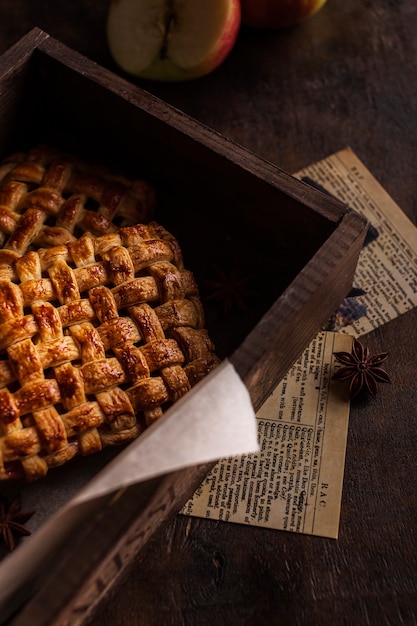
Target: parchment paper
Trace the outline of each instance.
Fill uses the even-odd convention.
[[[88,523],[90,512],[94,509],[95,501],[109,495],[115,497],[128,486],[185,467],[216,460],[221,456],[259,450],[254,412],[247,389],[236,372],[232,364],[226,359],[172,407],[140,437],[132,443],[112,461],[76,495],[47,520],[33,535],[0,563],[0,621],[3,612],[10,610],[10,598],[19,597],[23,601],[26,588],[30,590],[34,580],[38,584],[44,572],[45,564],[80,523]]]

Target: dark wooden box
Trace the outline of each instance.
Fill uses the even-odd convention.
[[[247,299],[248,311],[222,314],[207,307],[207,323],[221,357],[229,357],[248,390],[256,411],[348,293],[367,228],[367,221],[338,201],[305,184],[112,73],[100,67],[36,28],[0,58],[0,157],[45,142],[88,159],[99,161],[128,176],[144,175],[154,183],[159,197],[156,219],[178,237],[188,266],[202,282],[214,264],[238,268],[251,278],[256,297]],[[52,553],[43,571],[36,573],[37,587],[23,587],[8,608],[16,609],[12,624],[84,624],[103,596],[119,581],[125,569],[159,525],[180,510],[207,473],[209,465],[188,468],[124,490],[117,498],[103,498],[84,511],[88,524],[74,528],[57,555]]]

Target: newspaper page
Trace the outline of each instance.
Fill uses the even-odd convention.
[[[370,229],[358,262],[352,293],[341,305],[329,329],[351,334],[358,337],[367,333],[413,308],[417,305],[417,229],[400,208],[376,180],[350,148],[346,148],[298,172],[296,177],[317,185],[366,217],[370,223]]]
[[[222,459],[213,469],[191,499],[186,504],[182,512],[189,515],[296,532],[336,538],[338,533],[349,410],[349,404],[345,388],[332,379],[334,364],[333,352],[341,350],[350,351],[353,338],[347,335],[322,331],[313,341],[260,409],[257,418],[260,452]]]
[[[295,176],[330,193],[367,218],[370,224],[369,232],[360,255],[352,290],[328,324],[327,331],[318,335],[261,408],[257,416],[260,453],[222,459],[182,510],[184,514],[336,538],[338,533],[349,410],[349,400],[341,397],[341,389],[331,382],[332,351],[349,350],[354,336],[359,337],[417,306],[417,229],[349,147],[338,152],[298,172]]]

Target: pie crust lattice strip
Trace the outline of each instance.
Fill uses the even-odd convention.
[[[29,252],[10,263],[10,251],[0,249],[0,480],[23,477],[30,482],[45,475],[50,467],[61,465],[76,455],[93,453],[109,445],[121,444],[135,438],[173,403],[219,363],[213,344],[204,325],[204,315],[193,273],[184,268],[181,251],[176,239],[156,222],[121,228],[115,233],[98,236],[87,234],[64,245]]]
[[[39,146],[28,151],[13,154],[0,163],[0,246],[20,256],[31,249],[51,247],[73,241],[84,233],[89,232],[96,236],[116,231],[118,227],[148,222],[152,218],[155,205],[155,193],[152,185],[143,179],[133,180],[112,173],[102,166],[87,163],[71,155],[66,155],[48,146]]]

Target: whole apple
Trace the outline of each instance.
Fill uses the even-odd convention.
[[[160,81],[183,81],[198,78],[212,71],[225,60],[235,43],[241,23],[241,13],[240,0],[112,0],[107,17],[107,38],[111,54],[118,65],[127,72],[138,77]]]
[[[286,28],[297,24],[312,16],[325,4],[326,0],[241,0],[242,23],[253,28],[266,29],[275,29]]]

